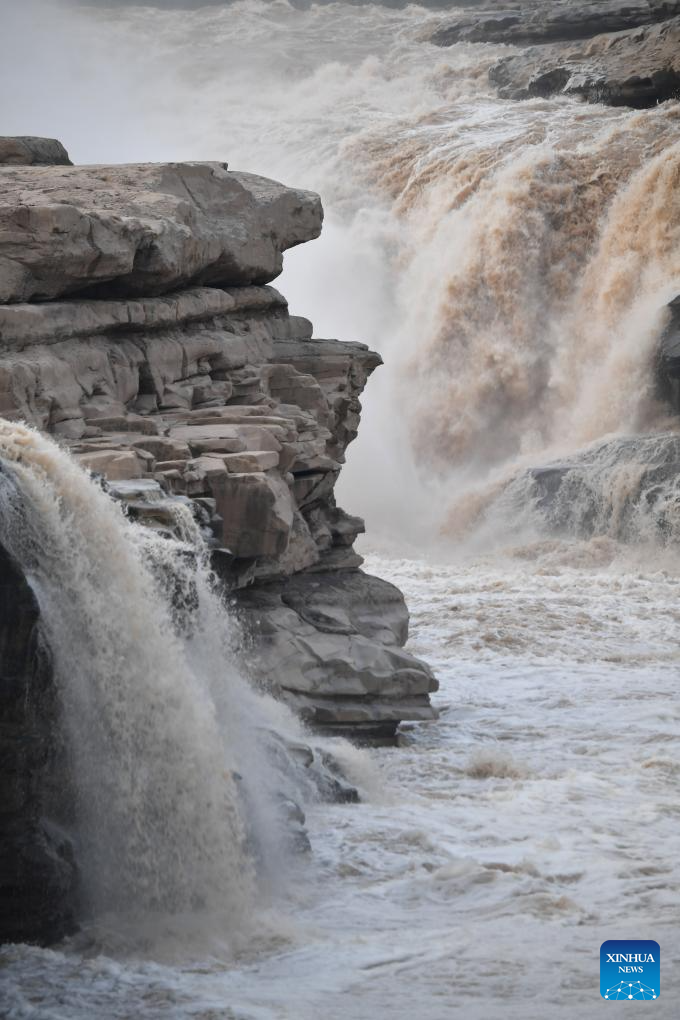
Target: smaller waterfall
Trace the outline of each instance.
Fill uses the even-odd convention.
[[[250,688],[237,669],[232,625],[211,577],[206,549],[188,510],[178,509],[179,524],[192,544],[169,540],[129,520],[101,487],[50,439],[23,425],[0,421],[0,543],[21,567],[38,600],[44,638],[50,650],[62,708],[76,800],[78,858],[82,871],[84,910],[98,929],[153,941],[181,924],[184,942],[194,933],[227,941],[249,930],[262,874],[272,876],[280,866],[283,843],[280,803],[285,796],[300,796],[298,780],[277,733],[299,738],[298,724],[284,706]]]
[[[604,538],[633,545],[648,545],[659,549],[680,544],[680,437],[673,432],[630,437],[621,436],[595,443],[576,453],[537,467],[526,467],[509,480],[496,482],[477,493],[476,512],[468,517],[475,522],[469,532],[473,544],[487,547],[510,541],[529,541],[551,538],[586,540],[593,538]]]

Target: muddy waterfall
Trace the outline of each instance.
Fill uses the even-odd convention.
[[[7,1],[0,41],[0,84],[13,99],[0,124],[0,942],[0,1015],[11,1020],[349,1018],[525,1020],[600,1016],[596,954],[607,938],[656,939],[662,950],[661,992],[629,989],[670,1020],[678,994],[677,841],[680,718],[677,708],[680,464],[680,5],[675,0],[339,2],[297,0]]]

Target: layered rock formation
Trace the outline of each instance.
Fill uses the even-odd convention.
[[[399,719],[432,717],[428,694],[435,686],[430,670],[403,651],[408,619],[402,597],[388,584],[361,574],[353,543],[364,524],[337,507],[332,493],[349,443],[356,435],[360,411],[359,395],[381,359],[361,344],[312,339],[311,323],[288,313],[285,299],[267,283],[281,271],[283,250],[319,235],[322,217],[319,197],[214,164],[79,168],[4,167],[0,212],[0,414],[28,422],[59,437],[87,469],[103,477],[134,514],[153,527],[169,527],[173,499],[189,500],[212,536],[216,568],[228,586],[253,639],[253,670],[259,680],[283,693],[319,725],[392,733]]]
[[[250,175],[230,172],[223,163],[111,167],[31,166],[16,161],[0,168],[0,415],[52,433],[145,525],[170,533],[177,526],[177,502],[190,507],[209,539],[216,570],[243,625],[246,666],[255,682],[284,697],[314,725],[376,738],[390,737],[401,719],[433,718],[428,695],[437,685],[428,667],[404,651],[409,617],[401,594],[393,586],[363,573],[353,543],[364,524],[335,505],[334,488],[348,445],[358,432],[361,390],[381,359],[362,344],[314,339],[309,321],[289,314],[285,299],[268,283],[281,272],[283,250],[319,235],[323,215],[318,196]],[[53,940],[72,928],[77,876],[67,842],[61,838],[57,787],[67,788],[59,747],[59,705],[50,681],[49,649],[41,649],[38,607],[25,580],[0,548],[0,699],[3,709],[0,755],[3,827],[0,848],[0,939]],[[59,152],[48,142],[33,149],[56,161]]]
[[[504,98],[521,99],[559,94],[577,96],[587,101],[644,109],[666,100],[680,98],[680,16],[655,25],[634,30],[598,36],[577,47],[566,44],[534,48],[528,52],[502,59],[490,70],[490,78]]]
[[[490,79],[504,98],[523,99],[561,94],[577,96],[587,101],[639,108],[646,108],[669,99],[680,98],[680,3],[676,0],[661,0],[624,4],[614,2],[584,3],[549,2],[494,3],[490,0],[471,11],[459,15],[433,33],[432,42],[443,47],[459,42],[490,42],[530,48],[503,58],[490,69]]]
[[[459,14],[452,22],[437,29],[432,38],[436,45],[447,46],[459,42],[483,42],[525,45],[586,39],[604,33],[626,30],[662,21],[679,6],[674,0],[660,1],[648,0],[632,3],[622,3],[617,0],[594,0],[575,3],[569,0],[521,0],[517,2],[498,0],[484,0],[471,11]],[[464,5],[451,4],[455,7]]]

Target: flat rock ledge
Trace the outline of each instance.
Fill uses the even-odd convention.
[[[353,544],[364,523],[335,505],[334,486],[360,422],[360,393],[381,359],[363,344],[314,339],[311,322],[290,314],[285,299],[269,282],[280,272],[284,249],[318,236],[323,216],[318,196],[250,175],[231,173],[222,163],[111,167],[0,165],[0,414],[51,433],[122,502],[130,516],[168,535],[176,527],[178,503],[192,510],[212,548],[213,563],[242,626],[252,680],[287,700],[314,727],[372,740],[391,740],[400,721],[433,719],[429,696],[438,687],[429,667],[405,651],[409,615],[399,590],[363,572]],[[0,735],[0,782],[3,822],[0,848],[0,939],[51,942],[72,928],[76,875],[68,840],[62,834],[64,772],[56,743],[58,706],[50,686],[49,651],[39,647],[39,615],[29,587],[0,549],[0,596],[6,609],[0,621],[0,697],[7,722]]]
[[[153,296],[194,284],[238,286],[268,283],[282,272],[282,251],[319,236],[323,213],[319,197],[251,174],[230,172],[224,163],[187,163],[99,167],[42,167],[0,166],[0,303],[43,300],[79,294],[97,297]]]

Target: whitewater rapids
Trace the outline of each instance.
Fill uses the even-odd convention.
[[[558,100],[503,104],[488,87],[487,70],[507,47],[462,45],[436,51],[425,41],[442,15],[421,9],[330,4],[299,12],[283,1],[249,0],[193,12],[162,12],[148,8],[88,12],[8,3],[0,75],[14,101],[3,130],[60,136],[77,162],[213,158],[322,192],[327,215],[322,241],[289,253],[281,289],[322,335],[361,339],[381,351],[388,365],[368,390],[361,433],[341,480],[342,505],[365,516],[375,543],[367,567],[402,587],[413,614],[412,649],[433,664],[441,681],[439,724],[409,730],[400,746],[374,756],[383,778],[362,806],[315,807],[308,814],[314,857],[285,894],[289,926],[276,945],[251,942],[235,964],[209,954],[174,967],[63,950],[4,949],[0,975],[10,1020],[138,1020],[233,1017],[243,1020],[365,1020],[369,1017],[482,1020],[598,1017],[611,1007],[598,998],[599,943],[608,938],[651,938],[662,946],[662,996],[654,1006],[626,1006],[633,1018],[652,1008],[665,1020],[677,1015],[678,975],[680,712],[678,708],[680,562],[673,549],[648,542],[630,549],[606,533],[588,540],[507,534],[503,523],[481,543],[470,540],[470,521],[515,473],[607,439],[678,429],[654,397],[652,367],[667,302],[680,291],[680,106],[675,102],[641,113]],[[31,71],[37,56],[61,87],[44,92]]]
[[[320,1016],[365,1020],[370,1016],[434,1020],[456,1015],[471,1020],[598,1017],[611,1007],[598,997],[599,946],[606,938],[651,938],[661,943],[663,993],[653,1009],[660,1018],[674,1018],[678,989],[677,903],[680,892],[680,857],[677,852],[680,713],[677,706],[679,573],[627,561],[598,570],[602,549],[582,547],[583,568],[570,565],[574,550],[554,547],[540,570],[515,559],[465,567],[371,557],[368,567],[402,586],[413,612],[413,649],[431,661],[442,681],[439,724],[409,730],[400,747],[375,753],[383,781],[365,804],[317,808],[307,816],[315,854],[296,886],[289,888],[287,937],[274,947],[250,949],[240,963],[227,965],[210,956],[177,968],[17,946],[4,949],[2,976],[11,1005],[6,1017],[39,1020],[234,1018],[241,1020],[315,1020]],[[630,1004],[630,1015],[640,1017],[649,1005]]]

